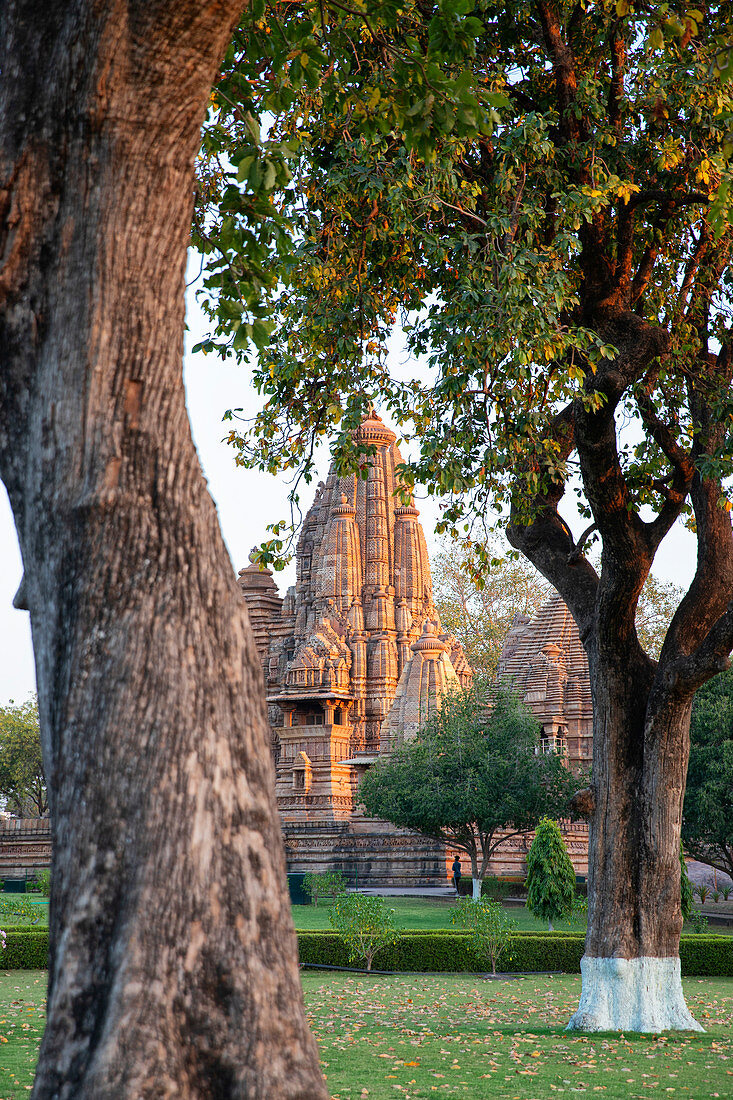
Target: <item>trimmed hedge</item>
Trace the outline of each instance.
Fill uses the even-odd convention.
[[[724,976],[729,977],[733,976],[733,935],[690,934],[681,936],[680,947],[680,956],[683,975],[719,977]]]
[[[469,934],[450,930],[426,931],[404,931],[397,942],[377,954],[374,964],[376,969],[410,972],[485,972],[488,964],[475,955],[471,947]],[[584,948],[584,935],[577,932],[532,931],[515,933],[512,940],[510,959],[506,954],[499,961],[500,969],[511,972],[555,972],[578,973]],[[682,974],[686,976],[733,976],[733,935],[683,935],[679,944]],[[20,927],[6,931],[6,949],[0,955],[0,969],[45,969],[48,964],[48,929]],[[300,931],[298,935],[300,962],[305,965],[351,967],[345,945],[336,934],[330,931]]]
[[[0,953],[0,969],[6,970],[19,969],[46,969],[48,965],[48,955],[49,935],[47,929],[25,928],[6,930],[6,941],[5,950]]]
[[[396,944],[384,948],[375,958],[374,969],[412,972],[484,972],[487,968],[486,961],[478,958],[472,950],[468,933],[445,931],[404,931]],[[511,958],[505,953],[499,961],[499,968],[508,972],[552,972],[579,973],[581,958],[584,952],[584,934],[577,932],[530,931],[517,933],[512,937]],[[681,938],[680,951],[682,974],[686,976],[733,976],[733,936],[687,935]],[[298,932],[300,958],[301,964],[345,967],[356,965],[349,962],[345,946],[335,933],[327,931]]]

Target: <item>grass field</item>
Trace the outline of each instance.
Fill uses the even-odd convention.
[[[402,897],[386,897],[389,907],[395,909],[395,920],[398,927],[406,929],[441,929],[452,928],[450,916],[454,903],[449,899],[442,900]],[[330,928],[327,905],[300,905],[292,907],[294,922],[297,929],[307,931]],[[520,931],[547,929],[547,923],[536,919],[523,905],[506,906],[507,915],[515,920]],[[558,920],[554,926],[559,930],[584,932],[584,926]],[[719,934],[733,934],[733,926],[710,925],[709,931]],[[686,924],[684,932],[692,932],[692,927]]]
[[[16,1100],[27,1095],[31,1088],[40,1039],[45,1025],[45,1000],[47,977],[46,971],[0,971],[0,1100]]]
[[[389,907],[395,909],[395,921],[398,927],[406,929],[424,929],[428,930],[453,928],[450,918],[454,905],[453,901],[400,897],[385,898]],[[327,905],[317,906],[293,906],[292,911],[296,928],[302,930],[330,929]],[[516,921],[521,930],[541,930],[547,927],[547,923],[535,919],[524,906],[506,906],[507,915]],[[581,931],[580,926],[565,922],[556,922],[557,929]]]
[[[563,1029],[578,1000],[581,979],[572,976],[494,981],[454,975],[390,977],[339,975],[310,972],[302,974],[307,1012],[319,1045],[324,1071],[333,1100],[412,1100],[458,1094],[473,1100],[543,1100],[560,1094],[601,1093],[610,1100],[640,1100],[655,1095],[677,1100],[729,1099],[733,1094],[733,979],[684,979],[687,1003],[707,1034],[683,1034],[658,1037],[631,1035],[570,1035]],[[29,1093],[44,1021],[45,971],[0,972],[0,1100],[19,1100]]]
[[[733,979],[685,979],[687,1002],[707,1033],[663,1036],[575,1035],[564,1032],[566,1022],[579,1001],[580,977],[534,978],[505,981],[480,981],[464,976],[338,977],[315,972],[302,975],[307,1007],[332,1097],[342,1100],[389,1100],[461,1095],[473,1099],[545,1100],[556,1095],[593,1093],[618,1100],[654,1096],[700,1100],[733,1097]]]

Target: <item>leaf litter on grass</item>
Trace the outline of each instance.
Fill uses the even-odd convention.
[[[47,976],[45,971],[0,971],[0,1100],[17,1100],[28,1095],[31,1090],[40,1041],[45,1024],[45,1000]]]
[[[478,1098],[500,1097],[518,1100],[545,1100],[549,1096],[595,1092],[619,1100],[663,1093],[673,1100],[733,1096],[731,1025],[733,979],[685,980],[689,1006],[708,1029],[707,1035],[674,1034],[660,1037],[616,1034],[580,1035],[563,1030],[579,999],[580,979],[574,976],[528,978],[514,983],[489,982],[466,976],[330,976],[310,972],[303,977],[308,1013],[321,1050],[328,1082],[334,1100],[407,1098],[454,1094]]]

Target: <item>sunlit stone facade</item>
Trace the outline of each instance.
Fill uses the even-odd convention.
[[[295,585],[281,599],[270,572],[251,564],[239,573],[266,679],[278,803],[290,870],[344,868],[354,881],[414,885],[445,885],[454,852],[361,813],[356,789],[366,768],[414,734],[446,691],[469,683],[472,675],[459,641],[443,632],[434,602],[426,544],[417,509],[401,495],[395,470],[402,460],[393,433],[374,412],[360,426],[361,437],[377,449],[368,462],[368,477],[338,476],[332,467],[304,521],[297,549]],[[572,619],[558,596],[531,623],[518,619],[507,641],[499,671],[515,681],[543,725],[546,747],[567,747],[571,765],[585,762],[590,748],[590,701],[587,666]],[[521,873],[526,853],[525,838],[514,838],[491,869]],[[583,873],[587,847],[580,831],[567,836],[578,870]]]
[[[447,687],[467,684],[472,676],[459,642],[443,632],[433,600],[429,560],[418,510],[400,494],[395,470],[402,460],[392,431],[373,412],[359,428],[363,440],[376,446],[365,478],[329,473],[305,519],[297,548],[295,585],[281,601],[270,573],[252,565],[239,572],[266,678],[276,776],[276,793],[290,866],[295,870],[338,865],[358,873],[359,881],[446,882],[446,854],[440,846],[361,815],[356,790],[366,767],[418,729]]]

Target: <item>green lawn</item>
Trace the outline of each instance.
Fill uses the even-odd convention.
[[[34,894],[7,894],[0,891],[0,927],[6,930],[12,929],[14,926],[30,924],[41,928],[48,926],[49,898]],[[21,915],[5,912],[6,908],[11,908],[18,901],[28,909],[28,915]]]
[[[455,904],[450,900],[443,901],[430,899],[406,898],[397,896],[384,898],[388,905],[395,910],[395,919],[398,926],[405,929],[453,929],[450,916]],[[330,929],[327,905],[317,906],[292,906],[294,922],[297,929],[306,930]],[[516,921],[520,930],[541,930],[547,927],[547,923],[537,920],[523,906],[506,906],[507,914]],[[556,927],[562,930],[582,931],[579,925],[566,922],[557,922]]]
[[[565,1033],[564,1026],[579,1000],[580,978],[572,976],[493,981],[460,976],[346,977],[309,971],[303,975],[307,1010],[318,1041],[331,1095],[335,1100],[404,1100],[458,1094],[477,1100],[502,1097],[517,1100],[545,1100],[556,1095],[594,1092],[617,1100],[663,1095],[675,1100],[733,1096],[733,979],[684,979],[686,998],[694,1015],[707,1028],[706,1034],[683,1034],[658,1037],[619,1034],[579,1035]]]
[[[32,1083],[39,1045],[45,1022],[45,999],[47,980],[47,971],[0,971],[0,1100],[17,1100],[28,1095]]]
[[[400,1100],[459,1094],[474,1100],[509,1098],[516,1100],[544,1100],[556,1094],[603,1092],[607,1098],[645,1098],[653,1094],[693,1100],[733,1096],[733,979],[684,979],[688,1005],[708,1032],[659,1037],[566,1034],[563,1027],[578,1001],[581,980],[572,976],[493,981],[455,975],[387,977],[305,972],[303,981],[309,1018],[320,1047],[324,1071],[333,1100]],[[45,971],[0,971],[0,1100],[18,1100],[29,1092],[44,1020]]]
[[[424,929],[428,930],[452,928],[450,919],[453,903],[450,899],[442,900],[400,897],[385,898],[388,905],[395,910],[395,918],[398,926],[405,929]],[[292,909],[296,929],[307,931],[330,928],[327,905],[294,905]],[[547,929],[547,924],[534,918],[524,906],[506,906],[507,914],[516,921],[521,931]],[[584,926],[562,921],[555,923],[557,930],[584,932]],[[710,925],[707,931],[717,934],[733,934],[733,926]],[[684,931],[692,932],[692,925],[686,925]]]

